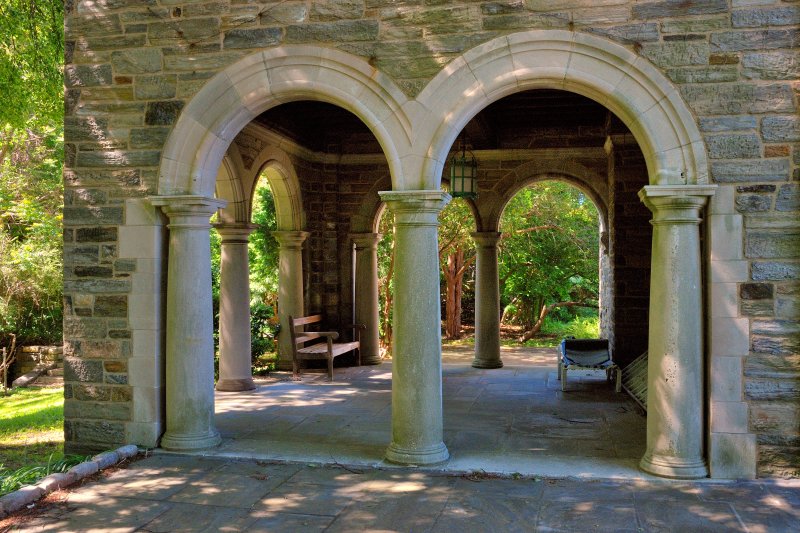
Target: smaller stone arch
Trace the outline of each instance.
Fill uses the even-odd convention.
[[[246,185],[249,193],[248,214],[252,214],[252,202],[257,184],[261,176],[265,176],[271,189],[275,202],[277,231],[299,231],[305,227],[305,213],[302,206],[302,198],[298,178],[292,161],[286,152],[274,146],[267,146],[258,156],[251,167],[257,170]]]
[[[577,162],[560,159],[551,161],[543,160],[531,161],[518,166],[505,175],[498,183],[498,190],[491,191],[490,200],[479,204],[484,222],[483,231],[498,231],[501,218],[506,206],[519,191],[536,182],[548,180],[562,181],[580,190],[590,198],[600,214],[601,222],[601,231],[607,231],[608,223],[608,189],[604,177]]]

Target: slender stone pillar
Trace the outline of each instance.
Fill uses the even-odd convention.
[[[709,197],[714,194],[715,186],[646,186],[639,193],[640,198],[653,213],[653,226],[649,326],[647,450],[640,463],[642,469],[653,474],[670,478],[689,479],[707,477],[708,469],[704,454],[704,379],[702,285],[699,230],[700,212]]]
[[[366,325],[366,330],[362,331],[360,337],[361,363],[365,365],[375,365],[381,362],[379,339],[378,265],[377,256],[377,246],[382,236],[378,233],[355,233],[350,235],[355,245],[355,323]]]
[[[443,440],[442,372],[441,359],[441,323],[438,252],[438,214],[451,198],[446,192],[427,190],[422,191],[391,191],[378,193],[395,215],[395,254],[392,383],[392,441],[386,452],[387,461],[404,464],[430,464],[444,461],[450,456]]]
[[[497,246],[501,234],[496,232],[477,232],[472,234],[473,241],[477,244],[475,303],[475,356],[472,367],[486,369],[499,368],[503,366],[500,356],[500,305],[498,267]]]
[[[217,391],[241,391],[256,389],[252,376],[249,270],[248,237],[255,227],[249,224],[217,224],[216,228],[221,237],[219,335],[219,377],[216,387]]]
[[[161,447],[172,450],[198,450],[218,445],[221,439],[213,424],[214,408],[213,323],[212,309],[209,218],[215,211],[225,205],[224,201],[198,196],[151,197],[152,205],[160,206],[169,219],[169,244],[166,323],[166,431],[161,440]]]
[[[310,233],[301,231],[273,231],[273,236],[277,239],[280,246],[279,254],[278,309],[279,319],[281,328],[278,337],[278,356],[277,367],[281,370],[288,370],[292,368],[292,350],[290,333],[289,316],[299,317],[304,315],[304,298],[302,252],[302,244]]]

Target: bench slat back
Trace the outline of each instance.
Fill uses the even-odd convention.
[[[290,315],[289,317],[291,325],[290,332],[293,344],[296,346],[321,337],[317,335],[313,332],[304,332],[302,326],[309,324],[318,323],[322,321],[322,315],[317,315],[294,318]]]

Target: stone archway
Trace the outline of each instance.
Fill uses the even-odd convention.
[[[224,156],[235,136],[260,113],[275,105],[301,99],[319,100],[340,106],[358,116],[377,138],[386,155],[391,176],[400,176],[400,147],[408,144],[410,125],[401,108],[406,99],[390,80],[360,59],[338,51],[311,46],[287,46],[247,56],[212,78],[183,110],[165,145],[159,172],[159,195],[150,199],[152,205],[160,208],[169,218],[169,273],[167,291],[166,336],[166,430],[160,442],[166,448],[180,450],[207,448],[221,442],[213,423],[213,358],[208,221],[210,215],[226,203],[213,198],[217,175]],[[284,271],[298,271],[300,245],[305,237],[304,231],[280,231],[276,236],[287,251]],[[303,221],[290,213],[283,217],[285,223],[294,226]],[[287,192],[287,198],[300,197]]]
[[[667,477],[692,478],[708,476],[704,440],[705,422],[702,414],[705,408],[702,288],[699,224],[700,213],[716,187],[708,185],[708,164],[702,139],[691,113],[674,86],[652,65],[626,48],[598,37],[576,32],[548,30],[526,32],[498,38],[471,50],[450,64],[419,94],[418,101],[430,112],[419,135],[428,147],[424,176],[432,178],[431,189],[436,188],[450,147],[468,121],[489,104],[512,93],[537,88],[560,89],[584,95],[604,105],[625,123],[642,149],[651,183],[638,194],[654,215],[649,338],[648,448],[640,467],[650,472]]]

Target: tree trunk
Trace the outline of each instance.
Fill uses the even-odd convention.
[[[390,252],[390,262],[386,276],[383,280],[384,302],[382,321],[383,337],[380,339],[382,347],[384,347],[390,355],[391,354],[392,338],[393,331],[392,328],[392,316],[393,294],[391,285],[394,267],[394,241],[392,241],[392,248]]]
[[[445,330],[447,339],[459,339],[461,336],[461,304],[463,281],[463,277],[465,272],[464,265],[464,250],[458,249],[447,256],[447,262],[444,269],[446,281],[446,323]]]

